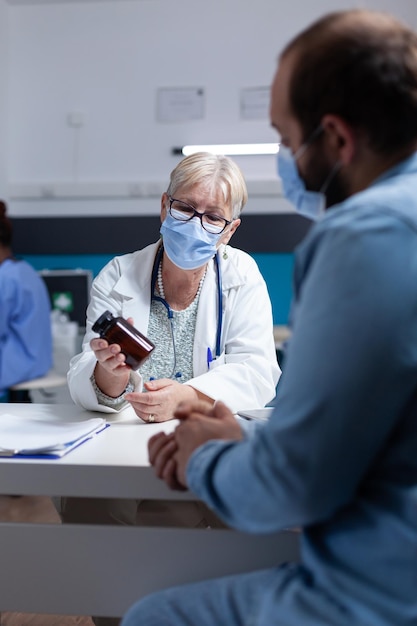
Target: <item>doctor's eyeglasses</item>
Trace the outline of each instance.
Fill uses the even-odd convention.
[[[200,218],[201,226],[208,232],[214,234],[221,234],[230,223],[232,222],[218,215],[211,213],[200,213],[193,206],[169,196],[169,214],[175,219],[179,221],[187,222],[196,217]]]

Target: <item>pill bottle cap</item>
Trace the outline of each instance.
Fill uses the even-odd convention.
[[[96,321],[92,326],[92,330],[100,334],[105,333],[111,323],[115,319],[110,311],[106,310]]]

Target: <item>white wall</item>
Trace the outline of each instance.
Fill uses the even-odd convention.
[[[278,140],[267,120],[245,121],[240,119],[239,96],[241,88],[270,86],[280,48],[298,31],[324,12],[360,5],[389,11],[415,26],[417,22],[416,0],[378,0],[358,3],[339,0],[293,1],[273,0],[115,0],[111,2],[62,2],[21,4],[18,0],[10,0],[8,27],[9,45],[8,68],[9,138],[7,156],[10,209],[14,215],[40,214],[151,213],[158,211],[158,196],[178,158],[171,155],[171,148],[186,143],[268,142]],[[206,91],[205,119],[183,123],[161,123],[156,121],[156,90],[161,87],[201,87]],[[252,198],[247,210],[265,211],[288,210],[288,204],[278,202],[279,186],[276,180],[274,157],[241,157],[238,161],[247,177]],[[77,130],[67,124],[67,115],[73,112],[81,112],[85,124]],[[4,0],[0,0],[0,43],[4,28]],[[0,183],[5,156],[0,147]],[[4,126],[6,113],[0,104],[0,124]],[[0,54],[0,79],[4,71],[4,63]],[[259,179],[273,182],[265,186]]]
[[[8,130],[7,98],[8,94],[8,18],[9,7],[4,0],[0,0],[0,139],[0,197],[3,198],[7,197],[7,160],[8,152],[7,148],[8,138],[7,134]]]

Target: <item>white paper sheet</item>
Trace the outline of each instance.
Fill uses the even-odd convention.
[[[236,414],[244,418],[249,420],[264,421],[268,420],[274,410],[274,407],[267,407],[263,408],[255,409],[251,409],[240,411]]]

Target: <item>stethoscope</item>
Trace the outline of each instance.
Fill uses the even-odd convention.
[[[157,280],[158,269],[161,262],[164,250],[163,245],[161,245],[155,258],[152,271],[151,282],[151,300],[155,300],[162,303],[166,309],[170,325],[174,358],[174,366],[171,374],[171,378],[179,378],[182,376],[181,372],[176,372],[176,350],[174,337],[173,320],[173,312],[168,302],[163,298],[155,293],[155,288]],[[219,262],[219,251],[214,257],[217,282],[217,302],[218,308],[216,337],[215,358],[221,355],[221,338],[223,315],[223,307],[222,284]],[[210,363],[214,360],[210,346],[207,349],[207,364],[209,370]]]

